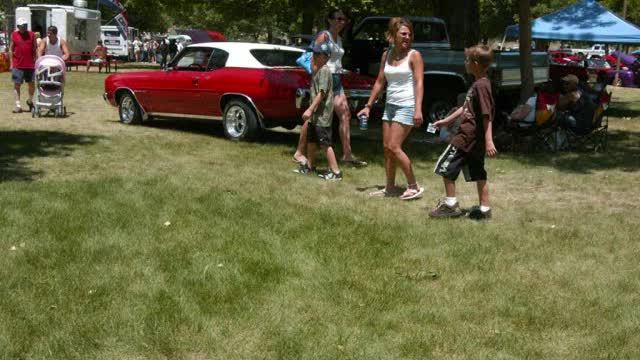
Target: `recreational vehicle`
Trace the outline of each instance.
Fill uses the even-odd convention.
[[[122,59],[127,61],[132,55],[131,44],[134,39],[138,37],[138,29],[133,27],[128,27],[128,36],[126,40],[116,25],[104,25],[100,27],[101,37],[103,43],[107,49],[108,54]]]
[[[27,20],[29,29],[34,32],[39,32],[43,38],[46,34],[46,29],[52,25],[58,27],[58,36],[66,40],[70,53],[76,53],[91,52],[100,38],[101,11],[86,8],[86,1],[82,0],[74,0],[74,6],[43,4],[29,4],[25,6],[16,8],[15,15],[16,19],[23,18]]]

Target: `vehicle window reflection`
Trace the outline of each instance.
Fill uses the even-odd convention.
[[[211,55],[213,49],[193,48],[187,48],[178,56],[180,56],[177,60],[175,67],[176,70],[189,71],[205,71]]]
[[[224,67],[228,58],[229,54],[225,51],[220,49],[211,49],[213,50],[210,58],[207,70],[213,70]]]

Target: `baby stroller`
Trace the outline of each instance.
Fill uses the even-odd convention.
[[[54,117],[64,117],[66,114],[66,108],[63,102],[65,78],[65,63],[60,57],[52,55],[46,55],[37,59],[35,66],[35,76],[36,94],[32,109],[32,117],[41,117],[41,110],[46,109],[47,111],[45,114],[53,113]]]

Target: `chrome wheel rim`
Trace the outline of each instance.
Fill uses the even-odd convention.
[[[128,96],[127,96],[121,101],[120,112],[121,118],[124,123],[130,123],[133,121],[135,114],[136,109],[135,108],[135,104],[132,98]]]
[[[245,130],[247,125],[247,121],[245,112],[243,108],[237,105],[232,105],[227,111],[225,115],[225,122],[224,120],[226,130],[230,137],[235,138],[242,136]]]

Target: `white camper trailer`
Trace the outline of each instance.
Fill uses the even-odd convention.
[[[17,7],[15,13],[16,19],[25,18],[28,23],[28,29],[34,32],[40,32],[41,36],[46,36],[46,29],[52,25],[58,27],[58,36],[66,40],[70,53],[78,53],[91,52],[100,38],[101,11],[86,8],[86,1],[82,0],[74,0],[74,6],[42,4],[28,4],[27,6]]]
[[[133,27],[128,27],[129,33],[126,40],[116,25],[104,25],[100,27],[101,35],[101,39],[107,50],[108,54],[109,54],[124,60],[129,60],[132,53],[131,46],[133,40],[138,37],[138,29]]]

